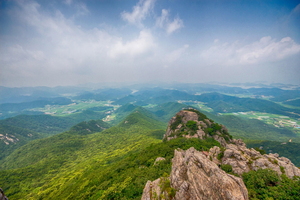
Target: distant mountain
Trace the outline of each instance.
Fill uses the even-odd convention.
[[[254,111],[270,113],[284,115],[289,116],[294,118],[298,118],[300,116],[300,112],[299,110],[287,108],[280,105],[276,103],[266,100],[260,99],[246,98],[242,98],[231,96],[225,95],[218,93],[205,93],[205,94],[198,95],[197,100],[204,102],[206,102],[208,106],[214,109],[214,112],[225,113],[237,112]]]
[[[67,105],[72,103],[72,101],[70,99],[62,97],[57,97],[55,98],[44,98],[41,100],[32,101],[28,102],[16,103],[8,103],[0,104],[0,111],[1,115],[0,116],[0,120],[2,117],[2,119],[18,115],[24,113],[24,114],[32,112],[33,114],[37,114],[39,112],[33,111],[26,111],[29,109],[38,108],[42,108],[46,106],[47,105]]]
[[[186,108],[191,107],[184,104],[175,102],[170,102],[166,103],[160,104],[152,108],[149,108],[149,110],[153,112],[156,116],[162,120],[162,121],[167,122],[178,112],[184,108]]]
[[[73,97],[73,99],[80,100],[90,100],[92,99],[98,101],[116,100],[121,98],[132,93],[132,90],[128,89],[124,88],[126,89],[106,89],[98,90],[91,92],[86,92],[80,95]]]
[[[142,126],[149,129],[153,129],[155,127],[155,129],[164,129],[165,127],[165,123],[158,121],[158,119],[154,114],[147,110],[141,107],[136,107],[132,112],[132,113],[127,116],[126,117],[121,123],[119,123],[117,127],[126,128],[131,126],[136,125]],[[152,126],[154,125],[155,123],[155,126]]]
[[[130,103],[134,103],[139,105],[156,104],[160,104],[174,101],[183,100],[191,100],[195,99],[194,96],[183,91],[175,90],[163,89],[159,88],[156,88],[152,89],[139,91],[133,94],[124,97],[114,102],[114,104],[124,105],[125,104]]]
[[[34,101],[39,100],[46,98],[50,98],[63,97],[61,96],[66,95],[75,94],[89,89],[86,88],[77,87],[69,86],[71,87],[65,86],[60,86],[52,88],[48,87],[27,87],[11,88],[0,86],[0,103],[18,103]]]
[[[100,132],[111,127],[108,123],[104,122],[101,120],[92,120],[88,121],[85,121],[81,122],[70,128],[69,133],[76,134],[85,135],[94,133],[99,132]]]

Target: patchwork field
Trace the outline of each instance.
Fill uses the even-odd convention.
[[[101,111],[105,111],[109,112],[109,111],[117,109],[119,106],[110,104],[113,102],[109,101],[101,101],[89,100],[87,101],[73,100],[73,103],[68,105],[46,105],[45,107],[41,108],[30,109],[32,110],[30,111],[38,111],[43,112],[46,114],[48,114],[56,116],[65,116],[73,113],[77,113],[82,111],[96,107],[100,109]]]

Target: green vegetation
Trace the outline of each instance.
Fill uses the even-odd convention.
[[[295,177],[294,180],[288,178],[283,174],[280,178],[275,171],[268,169],[260,169],[256,171],[251,171],[242,175],[243,179],[248,190],[250,199],[279,199],[292,200],[299,199],[300,189],[300,181],[299,177]]]
[[[187,127],[193,131],[197,131],[198,129],[197,123],[194,121],[188,121],[186,124]]]
[[[227,164],[223,164],[219,167],[227,173],[232,173],[233,172],[232,167],[231,165]]]

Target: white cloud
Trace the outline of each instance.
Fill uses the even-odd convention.
[[[73,18],[66,18],[58,9],[54,15],[43,12],[43,8],[38,3],[31,1],[20,1],[16,11],[18,19],[23,25],[19,28],[23,30],[22,37],[26,37],[26,40],[12,41],[8,42],[0,48],[0,61],[1,69],[0,80],[7,82],[12,82],[12,80],[19,80],[12,84],[17,84],[18,81],[33,84],[40,83],[49,85],[66,84],[71,84],[89,81],[99,81],[101,76],[103,80],[113,80],[118,78],[124,76],[124,66],[132,65],[134,59],[134,69],[141,67],[137,64],[145,62],[145,59],[149,59],[149,55],[156,46],[154,37],[149,30],[143,30],[134,38],[130,40],[126,40],[121,36],[111,34],[105,30],[101,30],[97,28],[86,30],[76,25]],[[32,81],[24,80],[29,77]],[[30,36],[34,32],[34,37]]]
[[[167,34],[171,34],[175,31],[183,27],[183,21],[178,17],[176,17],[172,22],[169,18],[169,11],[165,9],[162,9],[162,11],[161,16],[157,18],[156,23],[157,26],[166,30]]]
[[[133,7],[133,11],[131,13],[129,12],[122,12],[121,15],[122,19],[130,23],[138,26],[142,26],[142,22],[146,17],[149,13],[152,8],[153,8],[155,1],[156,0],[140,0],[137,5]]]
[[[241,42],[237,41],[231,44],[227,43],[220,44],[216,43],[208,49],[201,53],[202,58],[207,62],[211,64],[223,64],[227,65],[248,64],[257,64],[276,61],[284,59],[288,57],[296,54],[300,52],[300,45],[293,40],[289,37],[282,38],[279,42],[269,36],[262,38],[258,41],[245,45],[241,44]]]
[[[155,45],[153,37],[149,31],[148,31],[142,30],[144,31],[141,31],[138,38],[132,41],[125,42],[124,43],[122,39],[118,39],[112,46],[108,54],[111,58],[115,58],[121,55],[131,56],[132,57],[143,54],[147,52],[152,49]]]
[[[168,34],[170,34],[179,29],[183,27],[183,21],[179,18],[178,17],[174,19],[171,23],[167,24],[167,26],[166,30]]]
[[[161,28],[162,28],[166,25],[164,24],[167,23],[169,19],[168,20],[169,11],[165,9],[162,9],[162,11],[161,16],[157,18],[156,23],[157,26]]]

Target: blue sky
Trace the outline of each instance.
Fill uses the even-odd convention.
[[[0,85],[13,87],[28,86],[43,86],[74,85],[92,82],[96,83],[107,82],[131,83],[144,82],[250,82],[261,81],[300,84],[300,1],[284,0],[246,0],[142,0],[138,1],[130,0],[54,0],[50,1],[16,0],[1,0],[0,8]]]

